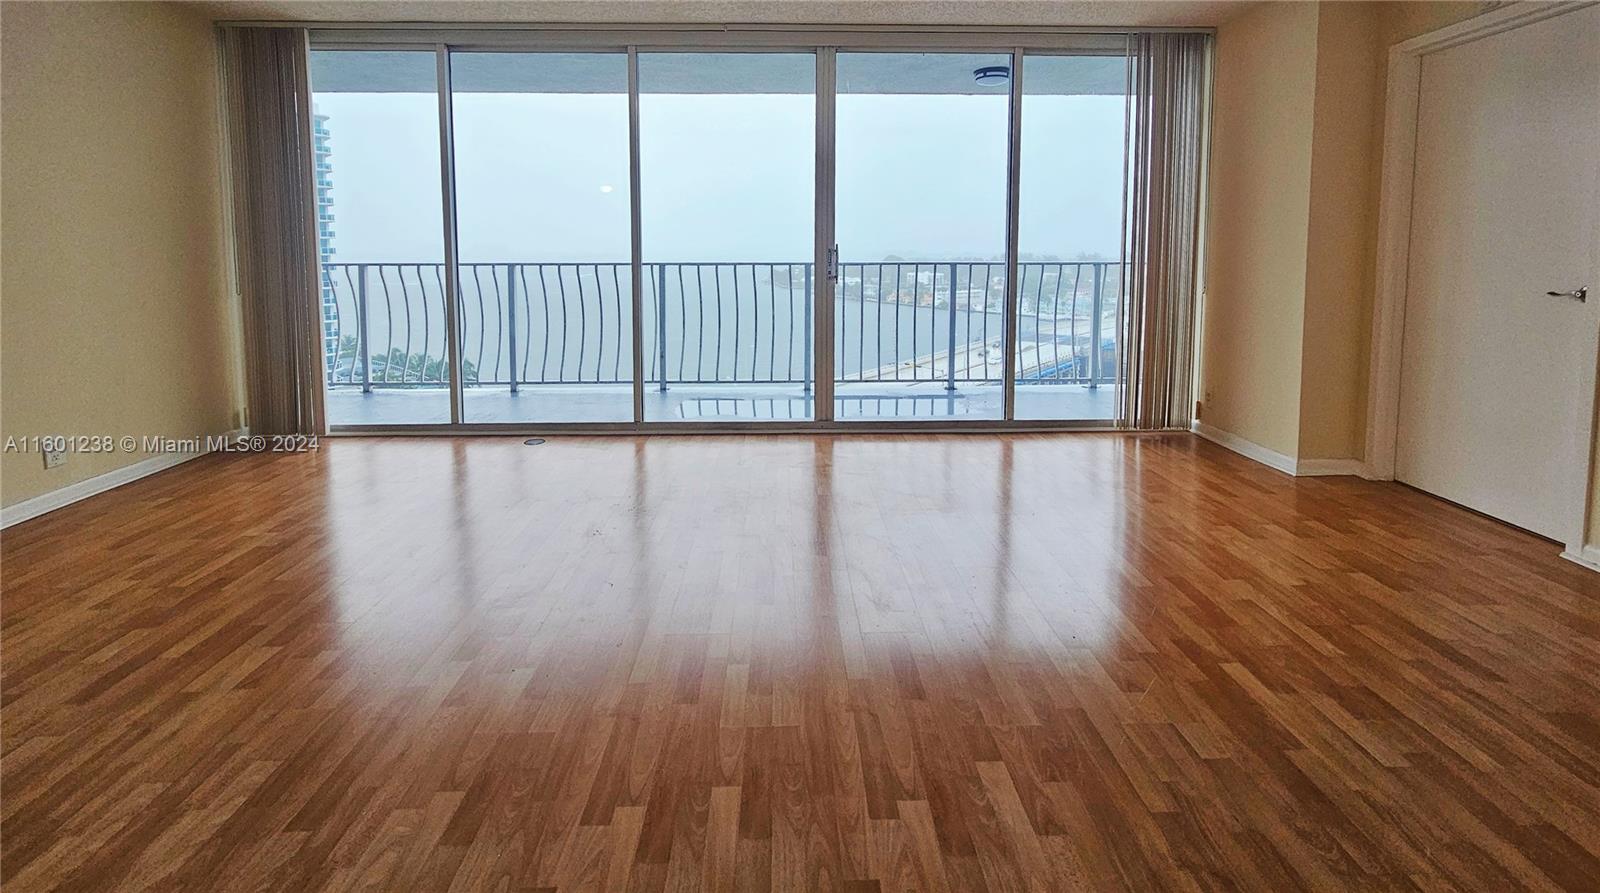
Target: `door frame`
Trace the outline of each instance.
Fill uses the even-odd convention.
[[[1405,308],[1407,298],[1412,205],[1423,56],[1595,5],[1595,1],[1577,3],[1509,5],[1401,42],[1389,48],[1379,203],[1376,272],[1369,368],[1365,476],[1374,480],[1395,480]],[[1567,515],[1563,557],[1600,571],[1600,549],[1586,547],[1594,465],[1596,360],[1600,360],[1600,326],[1589,339],[1591,361],[1582,370],[1580,392],[1570,398],[1589,408],[1587,425],[1579,425],[1584,437],[1570,445],[1570,460],[1563,469],[1571,502]]]
[[[806,432],[859,433],[1125,430],[1113,419],[1015,420],[1018,253],[1022,63],[1026,54],[1123,54],[1129,33],[1151,31],[1215,34],[1215,28],[1002,28],[730,25],[719,28],[704,26],[508,26],[342,23],[306,23],[309,51],[421,50],[436,54],[443,221],[445,232],[445,282],[459,290],[450,61],[454,52],[603,53],[626,54],[629,80],[629,155],[633,336],[633,420],[609,422],[466,422],[456,301],[445,300],[451,414],[449,422],[399,425],[325,424],[326,434],[585,434]],[[642,236],[638,104],[638,55],[651,52],[796,52],[816,55],[816,168],[814,181],[815,277],[812,420],[646,421],[644,407],[641,259]],[[1003,413],[1000,419],[839,420],[834,419],[834,281],[824,274],[835,239],[836,55],[840,52],[1006,52],[1011,58],[1007,143],[1006,269],[1008,298],[1003,329]]]

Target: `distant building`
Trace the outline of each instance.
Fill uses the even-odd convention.
[[[313,113],[313,144],[315,180],[318,250],[322,280],[321,291],[322,315],[327,373],[331,377],[335,369],[339,350],[336,324],[337,312],[337,300],[331,277],[326,268],[335,253],[332,245],[334,216],[332,208],[332,172],[330,140],[331,134],[327,126],[328,115]]]

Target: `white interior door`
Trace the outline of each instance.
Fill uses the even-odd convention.
[[[1404,325],[1396,478],[1407,483],[1552,539],[1574,541],[1581,523],[1600,310],[1600,115],[1600,7],[1589,7],[1430,54],[1422,59],[1409,273]],[[1588,301],[1556,295],[1586,286]]]

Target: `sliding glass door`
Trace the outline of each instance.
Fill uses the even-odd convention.
[[[836,195],[839,274],[834,311],[835,417],[840,420],[998,420],[1004,417],[1003,382],[1007,298],[1006,225],[1010,55],[1005,53],[842,53],[837,54]]]
[[[816,276],[812,262],[815,244],[816,56],[809,53],[723,53],[667,52],[638,54],[640,176],[643,249],[644,420],[655,422],[791,421],[813,419],[812,381]]]
[[[452,53],[450,59],[460,291],[459,318],[464,423],[566,422],[632,422],[634,382],[630,214],[628,54],[624,53]]]
[[[728,423],[1109,423],[1116,418],[1122,351],[1129,66],[1119,38],[1083,38],[1089,49],[954,51],[760,48],[426,49],[318,49],[311,53],[328,416],[333,427],[693,426]]]
[[[447,277],[441,185],[441,153],[436,56],[434,52],[313,51],[310,56],[318,246],[321,263],[321,300],[326,414],[332,426],[392,426],[451,423],[451,384],[445,299]]]
[[[1115,418],[1121,332],[1123,174],[1126,167],[1127,60],[1124,54],[1074,55],[1025,55],[1021,86],[1019,266],[1014,304],[1018,319],[1016,358],[1015,418],[1023,420],[1109,421]]]

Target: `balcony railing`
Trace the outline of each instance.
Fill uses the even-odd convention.
[[[631,383],[631,263],[462,263],[459,316],[464,385],[621,384]],[[811,385],[815,278],[813,264],[780,262],[646,263],[644,294],[645,383],[664,389],[677,384],[754,383]],[[1005,265],[998,262],[886,261],[841,264],[834,314],[835,367],[842,382],[941,382],[952,391],[962,384],[1000,381],[1003,364]],[[330,263],[322,266],[328,383],[361,389],[443,387],[448,380],[442,263]],[[1093,386],[1113,382],[1117,347],[1116,302],[1123,266],[1117,262],[1022,262],[1017,365],[1019,384],[1072,383]]]

